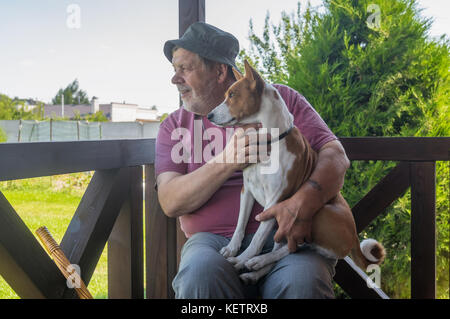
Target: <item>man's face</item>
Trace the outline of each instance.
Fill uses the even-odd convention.
[[[206,115],[211,109],[217,105],[217,101],[221,99],[223,100],[223,93],[218,95],[217,84],[217,79],[214,69],[210,70],[205,66],[198,55],[182,48],[178,48],[173,54],[172,63],[175,73],[171,80],[177,87],[184,105],[185,109],[194,113],[202,115]]]

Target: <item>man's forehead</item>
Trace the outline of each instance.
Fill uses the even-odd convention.
[[[195,53],[189,51],[182,48],[180,48],[173,52],[172,63],[173,66],[184,65],[197,65],[200,61],[200,60],[199,56]]]

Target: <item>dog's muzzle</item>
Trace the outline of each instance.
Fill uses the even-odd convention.
[[[230,113],[227,105],[224,100],[224,102],[219,105],[212,110],[207,116],[207,119],[216,125],[221,126],[225,126],[231,124],[235,121],[235,119]]]

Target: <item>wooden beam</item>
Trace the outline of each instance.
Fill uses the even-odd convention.
[[[108,240],[108,295],[110,299],[144,299],[144,293],[143,236],[143,166],[130,168],[129,184],[130,182],[130,191],[128,195],[128,199],[124,203]]]
[[[66,286],[66,281],[62,274],[30,231],[1,192],[0,193],[0,274],[17,294],[22,298],[60,298]]]
[[[154,163],[155,147],[155,139],[133,139],[129,140],[111,140],[64,142],[12,143],[0,143],[0,181],[51,175],[85,171],[111,169],[149,164]],[[449,150],[450,146],[450,138],[446,137],[417,137],[405,138],[397,137],[387,138],[375,137],[371,138],[340,138],[350,160],[381,160],[404,161],[435,161],[440,160],[445,161],[450,160]]]
[[[157,196],[157,192],[154,186],[156,182],[154,171],[154,165],[147,165],[145,168],[145,183],[146,185],[145,200],[146,257],[146,298],[174,298],[174,292],[171,285],[172,281],[176,274],[177,256],[177,251],[176,224],[175,219],[168,218],[163,212],[159,204]]]
[[[181,38],[190,25],[196,22],[205,22],[205,0],[179,0],[178,2],[179,12],[178,16],[179,26],[179,37]],[[179,107],[182,107],[181,95],[179,98]]]
[[[60,246],[71,263],[76,264],[80,267],[82,280],[88,285],[95,268],[114,225],[117,217],[126,198],[129,193],[129,180],[130,168],[124,168],[119,170],[114,170],[96,171],[69,225],[61,242]],[[64,298],[70,298],[74,296],[73,290],[66,290],[64,294]]]
[[[205,22],[205,0],[179,0],[179,36],[181,37],[187,29],[192,23],[200,21]]]
[[[137,139],[127,140],[122,140],[81,141],[73,142],[50,142],[28,143],[0,143],[0,181],[78,172],[96,170],[118,169],[124,167],[135,166],[153,163],[155,155],[155,139]]]
[[[409,162],[401,162],[394,168],[375,186],[352,208],[352,210],[355,220],[357,231],[359,233],[366,227],[380,214],[398,198],[402,196],[410,186],[410,180],[409,176],[410,172]]]
[[[436,298],[436,227],[435,222],[436,218],[435,207],[436,197],[435,174],[435,162],[425,162],[423,163],[411,163],[411,298]]]
[[[446,161],[450,160],[450,137],[359,137],[345,138],[343,137],[339,139],[344,147],[350,160],[378,160],[401,161]]]

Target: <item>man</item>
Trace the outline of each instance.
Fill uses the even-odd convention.
[[[214,126],[205,116],[223,101],[225,92],[235,80],[232,72],[239,49],[239,43],[234,36],[208,24],[199,22],[190,26],[182,38],[165,42],[164,53],[173,66],[175,73],[171,81],[180,91],[183,107],[173,113],[161,124],[157,139],[155,167],[157,179],[158,197],[163,211],[170,217],[179,217],[181,226],[188,239],[183,248],[179,271],[173,282],[176,298],[241,298],[261,296],[265,298],[334,298],[332,282],[336,260],[326,258],[309,249],[294,252],[277,262],[273,269],[254,286],[244,286],[233,267],[218,251],[229,243],[238,219],[240,193],[242,186],[242,169],[248,165],[248,157],[259,155],[258,148],[248,142],[248,137],[239,130],[229,140],[238,143],[227,143],[225,128],[220,128],[225,148],[217,154],[211,152],[209,159],[194,160],[196,151],[200,150],[202,155],[208,153],[206,146],[212,141],[206,132]],[[248,224],[241,251],[247,247],[258,226],[257,220],[276,218],[279,226],[274,236],[275,241],[287,240],[294,247],[310,240],[312,216],[341,190],[349,163],[341,144],[303,96],[286,86],[275,85],[294,117],[294,123],[318,153],[317,165],[310,178],[292,197],[263,212],[259,204],[255,203]],[[248,156],[245,163],[222,161],[223,155],[228,159],[236,159],[239,150],[240,141],[244,141],[245,152]],[[185,161],[174,161],[174,147],[180,143],[189,151]],[[269,239],[262,253],[271,251],[274,241]],[[195,145],[195,136],[201,130],[202,146]],[[181,129],[190,133],[183,136],[172,132]],[[259,127],[256,123],[247,125],[246,129]]]

